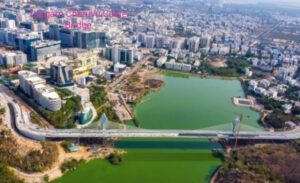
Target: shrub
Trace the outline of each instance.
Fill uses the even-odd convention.
[[[70,160],[66,160],[61,166],[60,168],[62,173],[66,173],[64,172],[71,170],[75,170],[78,165],[85,162],[85,161],[81,159],[82,160],[71,159]]]
[[[3,164],[0,164],[0,182],[3,183],[24,183],[24,181],[17,178],[12,171],[8,169],[8,167]]]
[[[295,115],[300,115],[300,106],[295,106],[294,108],[293,106],[292,113]]]
[[[116,154],[110,154],[112,155],[108,156],[108,158],[107,158],[110,163],[114,165],[121,165],[124,161],[124,157],[122,155]]]
[[[69,148],[72,146],[72,143],[68,141],[64,141],[60,144],[62,148],[63,148],[65,152],[70,152]]]
[[[43,179],[45,183],[46,182],[49,182],[49,176],[50,175],[46,174]]]

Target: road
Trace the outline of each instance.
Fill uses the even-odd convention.
[[[14,132],[19,134],[24,137],[29,138],[35,140],[42,140],[60,138],[86,138],[127,137],[142,138],[146,137],[167,138],[217,138],[232,139],[236,138],[232,133],[228,131],[206,130],[162,130],[140,129],[109,129],[105,130],[99,129],[52,129],[42,128],[36,125],[31,122],[29,117],[28,110],[24,110],[15,99],[17,98],[11,95],[7,95],[0,87],[0,94],[2,95],[2,99],[7,104],[9,112],[5,113],[10,116],[11,127]],[[265,131],[257,132],[240,132],[239,139],[268,140],[289,140],[300,139],[300,128],[296,128],[296,129],[292,131],[282,132],[269,132]]]
[[[17,132],[22,134],[22,135],[35,140],[42,140],[60,138],[97,138],[126,137],[145,138],[143,137],[170,138],[170,137],[177,138],[218,138],[233,139],[237,138],[230,132],[226,131],[202,130],[163,130],[129,129],[104,130],[98,129],[50,129],[38,128],[27,124],[31,123],[27,121],[22,121],[23,119],[20,109],[17,105],[13,103],[9,103],[10,114],[12,114],[14,119],[10,121],[17,123],[13,125],[17,128]],[[297,129],[293,131],[283,132],[240,132],[239,139],[276,140],[289,140],[300,139],[300,130]]]
[[[269,34],[270,33],[281,25],[281,23],[279,23],[275,25],[271,28],[257,35],[254,42],[249,46],[252,47],[257,44],[260,39],[261,41],[262,36],[266,34]]]

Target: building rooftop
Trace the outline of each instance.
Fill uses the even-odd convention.
[[[79,48],[66,48],[68,49],[63,49],[62,52],[63,55],[70,57],[73,59],[75,59],[82,56],[87,55],[92,53],[91,51],[87,51],[87,50]]]
[[[24,70],[23,71],[19,71],[18,74],[21,75],[26,78],[33,77],[37,76],[37,74],[33,72]]]
[[[36,48],[49,47],[47,46],[57,45],[61,43],[61,41],[49,40],[41,40],[39,41],[38,41],[31,43],[31,46]]]
[[[45,82],[45,80],[37,76],[35,76],[29,77],[31,76],[27,77],[27,80],[32,83],[34,84],[37,83]]]

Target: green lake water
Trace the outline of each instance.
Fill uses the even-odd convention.
[[[74,171],[68,172],[61,178],[53,182],[56,183],[80,183],[84,182],[91,183],[189,183],[208,183],[213,171],[221,164],[220,160],[212,156],[211,151],[214,148],[221,148],[220,144],[212,143],[207,140],[199,139],[126,139],[116,143],[116,147],[127,151],[124,164],[115,167],[105,160],[94,160],[88,163],[82,164]],[[231,121],[238,115],[243,114],[244,118],[242,128],[254,130],[261,129],[257,123],[260,114],[247,108],[237,107],[232,104],[232,97],[237,96],[243,96],[243,91],[239,81],[235,80],[205,79],[188,75],[172,76],[168,74],[164,76],[165,86],[158,92],[151,93],[143,99],[142,103],[136,107],[135,113],[141,124],[141,128],[158,129],[192,129],[209,128],[217,130],[231,129]]]
[[[206,140],[176,139],[144,139],[140,140],[132,139],[127,139],[116,144],[118,148],[126,149],[127,153],[123,164],[115,166],[110,164],[107,160],[93,160],[88,163],[82,164],[74,171],[68,172],[61,178],[53,182],[56,183],[81,183],[85,182],[90,183],[155,183],[202,183],[209,182],[211,174],[222,163],[219,159],[212,156],[211,149],[214,148],[221,148],[219,144],[210,142]]]
[[[224,80],[213,78],[201,78],[196,76],[182,75],[184,76],[165,75],[164,78],[165,86],[158,92],[154,92],[146,96],[141,103],[136,107],[135,112],[137,118],[141,123],[141,128],[154,129],[195,129],[210,128],[216,130],[230,130],[232,121],[236,116],[243,115],[242,129],[249,130],[260,130],[261,128],[257,122],[260,116],[259,113],[248,108],[245,108],[233,105],[232,101],[233,97],[244,96],[243,90],[239,81],[237,80]]]

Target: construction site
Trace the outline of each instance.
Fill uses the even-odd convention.
[[[114,107],[114,109],[119,117],[120,120],[123,121],[135,119],[134,114],[134,108],[137,104],[141,102],[142,98],[150,92],[158,91],[163,85],[163,80],[160,70],[150,65],[148,59],[143,60],[145,61],[139,63],[127,73],[124,73],[112,83],[110,84],[109,89],[108,96],[110,101]]]

